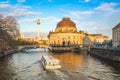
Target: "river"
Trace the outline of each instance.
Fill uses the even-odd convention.
[[[12,54],[5,57],[0,58],[0,80],[120,80],[120,70],[118,66],[120,64],[111,64],[107,62],[105,62],[87,54],[82,53],[82,54],[73,53],[73,52],[57,54],[47,51],[46,51],[43,49],[30,49],[25,52],[21,52]],[[42,65],[40,60],[42,55],[51,55],[55,57],[61,61],[62,69],[58,70],[50,71],[45,71]]]

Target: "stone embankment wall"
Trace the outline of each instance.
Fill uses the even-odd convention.
[[[18,49],[10,49],[12,50],[0,51],[0,57],[2,57],[13,53],[18,52]]]
[[[90,48],[90,49],[89,53],[103,58],[114,61],[120,62],[120,50],[107,49],[97,48]]]
[[[12,49],[4,50],[0,51],[0,57],[2,57],[13,53],[23,51],[21,50],[34,48],[40,47],[37,45],[19,45],[15,47],[17,48],[16,49]]]
[[[65,47],[59,46],[55,46],[57,47],[50,47],[49,50],[53,52],[68,52],[73,50],[71,47],[67,46],[66,47],[64,46]]]

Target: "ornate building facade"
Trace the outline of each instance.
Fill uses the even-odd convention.
[[[71,20],[69,19],[71,18],[63,18],[60,22],[59,21],[55,30],[55,32],[51,31],[53,32],[50,31],[48,36],[49,38],[49,44],[52,45],[59,46],[63,46],[78,45],[82,45],[83,43],[84,38],[86,35],[87,34],[87,36],[91,39],[88,41],[91,41],[88,43],[93,44],[90,42],[104,42],[104,41],[109,39],[108,38],[107,36],[103,36],[100,34],[88,34],[84,32],[85,31],[77,31],[76,24]]]
[[[113,42],[113,46],[116,47],[120,46],[120,23],[116,25],[112,30],[112,36]]]

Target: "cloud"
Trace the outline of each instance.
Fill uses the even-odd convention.
[[[50,16],[48,17],[40,18],[40,22],[43,24],[54,24],[58,22],[59,21],[61,20],[57,18],[52,16]],[[21,23],[23,23],[27,24],[30,23],[28,24],[35,23],[37,22],[37,18],[33,18],[35,19],[29,19],[21,21]]]
[[[21,11],[23,10],[19,11],[18,10],[14,11],[14,12],[9,14],[10,16],[19,17],[31,16],[37,14],[35,15],[39,14],[37,12],[27,11]]]
[[[25,38],[35,38],[37,36],[37,32],[22,32],[22,34],[23,34]],[[44,32],[40,32],[40,36],[45,36],[47,38],[48,33]],[[30,34],[31,34],[31,35],[30,36]]]
[[[12,7],[8,4],[0,3],[0,9],[4,9]]]
[[[18,8],[17,7],[10,13],[8,15],[16,17],[26,17],[24,16],[28,17],[27,16],[37,15],[39,13],[37,12],[30,11],[27,9],[31,8],[28,6],[22,6]]]
[[[93,13],[90,11],[70,11],[70,13],[68,13],[74,17],[79,18],[81,16],[89,15]]]
[[[95,8],[95,10],[99,10],[103,11],[108,10],[106,11],[110,10],[113,10],[114,8],[117,4],[115,3],[103,3],[103,4]]]
[[[86,2],[90,2],[90,0],[83,0]]]
[[[18,2],[25,2],[27,0],[18,0]]]
[[[46,17],[41,17],[40,20],[41,24],[40,25],[40,32],[47,32],[47,34],[50,30],[51,31],[55,30],[56,25],[58,22],[58,21],[62,20],[58,18],[53,16],[48,16]],[[27,31],[31,31],[32,28],[32,31],[37,31],[37,27],[38,29],[36,22],[37,22],[37,18],[33,17],[35,18],[29,19],[28,18],[19,20],[20,25],[21,27],[21,31],[26,32]]]
[[[25,23],[23,24],[28,24],[35,23],[37,19],[28,19],[26,20],[20,21],[21,24]]]
[[[81,10],[77,11],[69,11],[66,15],[68,16],[75,22],[78,29],[79,30],[83,30],[88,32],[89,33],[98,33],[109,36],[110,38],[112,35],[111,36],[112,32],[112,28],[117,24],[120,22],[120,17],[119,19],[120,13],[120,8],[116,8],[116,6],[119,4],[115,3],[104,3],[90,10],[86,10],[82,11]]]
[[[83,2],[87,3],[91,1],[92,0],[78,0],[78,2]]]
[[[73,11],[69,13],[73,14],[77,15],[75,14],[80,15],[84,15],[88,14],[86,15],[93,13],[90,11],[77,11],[75,12]]]
[[[0,12],[1,10],[3,14],[16,17],[17,18],[23,17],[27,16],[25,17],[31,16],[38,15],[38,12],[30,11],[28,10],[32,8],[29,6],[23,6],[19,4],[15,5],[11,5],[7,3],[3,3],[5,4],[1,3],[0,6]]]

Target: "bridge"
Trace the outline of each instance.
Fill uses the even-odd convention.
[[[21,51],[27,49],[36,48],[40,47],[37,45],[20,45],[22,46],[18,46],[18,50]]]
[[[22,46],[18,46],[18,50],[21,51],[28,49],[37,48],[41,48],[48,49],[49,46],[47,45],[20,45]]]

